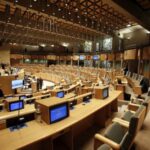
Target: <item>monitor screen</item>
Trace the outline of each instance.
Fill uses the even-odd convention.
[[[23,100],[19,100],[21,101],[16,101],[9,104],[9,110],[11,111],[20,110],[18,109],[23,109],[24,107],[24,105]]]
[[[79,59],[81,60],[85,60],[85,56],[84,55],[80,55]]]
[[[93,58],[93,60],[99,60],[99,56],[98,55],[94,55]]]
[[[23,80],[12,80],[12,89],[15,89],[23,87]]]
[[[21,95],[20,97],[19,95],[19,100],[23,100],[27,98],[27,96],[25,95]]]
[[[50,123],[53,123],[61,120],[68,117],[69,116],[68,103],[64,103],[59,105],[58,105],[50,108],[49,113],[50,111]]]
[[[6,99],[10,99],[14,97],[12,96],[7,96]]]
[[[58,91],[56,96],[60,98],[63,98],[64,96],[64,91],[60,91],[59,93]]]
[[[92,99],[92,95],[88,95],[88,96],[83,97],[83,102],[90,102],[90,99]]]
[[[108,88],[105,88],[103,91],[103,98],[107,98],[108,96]]]

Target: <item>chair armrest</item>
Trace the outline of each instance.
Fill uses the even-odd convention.
[[[139,101],[144,102],[145,100],[146,99],[138,98],[136,99]]]
[[[111,147],[113,148],[111,149],[119,150],[120,149],[120,145],[117,143],[99,134],[96,134],[95,137],[95,139],[103,143],[107,144]]]
[[[129,128],[129,122],[119,118],[115,118],[111,121],[114,122],[116,122],[120,124],[122,126],[126,128]]]

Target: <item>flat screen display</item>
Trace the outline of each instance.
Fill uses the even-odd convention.
[[[27,98],[27,96],[25,95],[21,95],[23,96],[19,96],[19,100],[23,100]]]
[[[50,108],[49,113],[50,111],[50,123],[53,123],[61,120],[68,117],[69,116],[68,105],[67,103],[59,105],[58,105],[54,107]]]
[[[23,80],[12,80],[12,89],[15,89],[23,87]]]
[[[10,99],[14,97],[12,96],[7,96],[6,99]]]
[[[98,55],[94,55],[93,58],[93,60],[99,60],[99,56]]]
[[[63,98],[64,96],[64,91],[60,91],[59,93],[58,91],[56,96],[60,98]]]
[[[21,100],[19,101],[13,102],[9,104],[9,110],[11,111],[20,110],[18,109],[23,109],[24,107],[24,105],[23,100]]]
[[[87,95],[89,96],[85,96],[83,99],[83,102],[90,102],[90,99],[92,99],[92,95]]]
[[[85,56],[84,55],[80,55],[79,59],[81,60],[85,60]]]
[[[107,88],[103,90],[103,98],[107,98],[108,96],[108,88]]]

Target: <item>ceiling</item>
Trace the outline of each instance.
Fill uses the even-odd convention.
[[[113,1],[117,0],[23,0],[0,0],[0,27],[1,41],[8,42],[12,42],[24,44],[29,44],[33,45],[41,43],[49,44],[61,42],[77,43],[87,41],[95,41],[102,38],[104,36],[108,35],[112,36],[116,30],[124,28],[129,24],[134,25],[142,22],[123,8],[117,3]],[[136,3],[142,7],[147,10],[148,9],[141,0],[136,0]]]
[[[137,4],[144,10],[146,11],[150,10],[150,0],[136,0]]]
[[[146,29],[150,31],[150,0],[113,0],[114,2],[126,10],[136,18],[138,19],[138,23],[144,27]]]

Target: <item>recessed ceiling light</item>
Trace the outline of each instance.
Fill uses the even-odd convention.
[[[41,47],[46,47],[46,44],[40,44]]]
[[[78,8],[76,8],[75,11],[78,11]]]
[[[128,24],[127,27],[131,27],[131,24]]]

